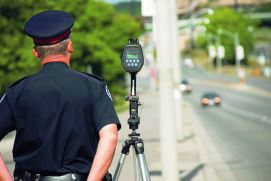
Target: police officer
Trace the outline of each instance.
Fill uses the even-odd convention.
[[[65,12],[57,10],[52,10],[39,13],[30,18],[26,23],[23,31],[28,35],[33,38],[34,43],[33,54],[42,61],[43,66],[41,70],[35,74],[21,79],[10,86],[0,100],[0,140],[9,132],[16,130],[16,136],[13,151],[13,155],[15,163],[14,180],[80,180],[97,181],[104,180],[107,175],[107,171],[111,163],[117,142],[117,132],[121,126],[113,105],[111,97],[105,82],[101,79],[92,75],[78,72],[70,69],[70,58],[73,51],[72,44],[70,37],[71,31],[74,21],[72,16]],[[0,155],[0,176],[4,180],[12,180],[11,175],[5,165]]]

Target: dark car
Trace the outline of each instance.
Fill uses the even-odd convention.
[[[192,91],[192,86],[189,82],[188,80],[184,79],[183,79],[180,84],[179,87],[180,91],[183,93],[191,93]]]
[[[214,92],[206,92],[206,94],[205,92],[201,98],[201,105],[204,106],[219,106],[221,103],[221,97],[219,96],[220,95]]]

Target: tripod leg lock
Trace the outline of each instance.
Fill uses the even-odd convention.
[[[129,151],[131,144],[132,144],[130,140],[126,140],[123,145],[121,152],[122,153],[126,155],[130,154],[129,153]]]
[[[142,140],[137,140],[139,141],[136,141],[134,145],[136,155],[137,154],[143,154],[144,152],[144,144]]]

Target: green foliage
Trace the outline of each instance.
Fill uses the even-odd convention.
[[[254,30],[257,24],[258,23],[254,20],[249,19],[244,15],[229,8],[219,8],[215,10],[213,15],[206,16],[209,20],[209,24],[203,24],[206,28],[206,33],[199,37],[198,42],[199,44],[207,49],[208,40],[214,42],[214,36],[210,37],[210,35],[215,35],[220,37],[221,44],[225,47],[225,59],[228,63],[233,64],[235,63],[235,53],[233,35],[235,33],[239,34],[240,44],[245,48],[245,56],[251,51],[253,47],[253,43],[254,39],[253,34],[250,30]],[[219,34],[218,32],[219,28],[224,31],[229,33],[225,33]],[[246,64],[246,59],[244,61]]]
[[[0,94],[13,82],[21,77],[33,72],[37,69],[38,65],[38,61],[36,61],[32,55],[32,40],[23,35],[22,30],[23,24],[26,19],[29,18],[32,13],[33,9],[39,10],[43,6],[42,3],[34,3],[29,1],[1,0],[0,3],[0,35],[1,39],[0,44]]]
[[[0,56],[0,94],[13,82],[23,76],[31,74],[36,71],[40,66],[40,62],[36,60],[32,54],[32,50],[33,44],[31,39],[25,35],[22,31],[25,21],[33,15],[41,11],[51,9],[60,9],[69,12],[75,17],[75,21],[72,36],[74,51],[71,62],[71,66],[77,70],[82,71],[87,71],[87,66],[91,66],[93,73],[104,78],[112,90],[112,94],[121,95],[125,93],[123,88],[119,90],[116,87],[125,85],[123,84],[125,73],[120,62],[120,55],[123,44],[126,44],[129,37],[138,37],[142,31],[140,22],[133,18],[132,16],[116,13],[113,6],[102,1],[88,0],[78,0],[74,1],[58,0],[59,1],[51,0],[0,0],[0,38],[1,36],[0,47],[1,51]]]

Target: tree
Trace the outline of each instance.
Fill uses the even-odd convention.
[[[127,41],[129,37],[134,37],[139,36],[142,30],[140,22],[128,15],[116,13],[112,5],[106,3],[101,1],[89,0],[85,0],[69,1],[68,6],[66,0],[62,0],[54,1],[50,0],[46,1],[40,0],[27,0],[22,2],[13,0],[2,0],[0,3],[1,10],[0,21],[0,35],[1,39],[0,46],[1,50],[0,59],[0,89],[1,93],[10,84],[20,77],[30,74],[38,69],[39,65],[31,54],[33,44],[31,39],[25,36],[22,32],[22,28],[25,21],[34,14],[46,9],[60,9],[71,13],[75,18],[75,22],[72,35],[73,45],[75,50],[72,56],[71,66],[80,71],[87,71],[87,67],[92,67],[93,73],[104,78],[106,80],[114,95],[118,94],[123,94],[123,87],[120,88],[124,81],[125,73],[120,62],[120,54],[123,46]]]
[[[235,47],[233,38],[233,34],[236,33],[239,35],[240,44],[244,47],[246,56],[251,51],[253,47],[253,43],[254,39],[253,34],[250,30],[256,28],[257,22],[248,18],[243,14],[239,12],[234,11],[233,9],[227,8],[219,8],[215,10],[213,15],[206,16],[209,20],[209,24],[202,24],[206,27],[206,32],[199,37],[198,41],[202,46],[206,47],[208,39],[207,35],[213,34],[220,37],[221,44],[225,47],[225,59],[231,64],[235,63]],[[227,33],[219,34],[219,29]],[[244,61],[246,64],[246,59]]]
[[[43,3],[39,2],[33,3],[29,1],[24,1],[6,0],[2,0],[0,3],[0,38],[1,36],[0,47],[1,51],[0,56],[0,94],[2,94],[9,84],[22,77],[34,72],[38,67],[38,61],[36,61],[32,55],[31,51],[33,46],[32,40],[23,35],[22,30],[24,21],[29,18],[32,13],[31,13],[35,8],[38,12],[43,7]]]

